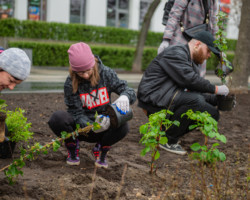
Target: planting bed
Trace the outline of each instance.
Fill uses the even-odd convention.
[[[132,106],[134,113],[134,117],[129,123],[130,127],[130,131],[126,138],[114,145],[108,155],[109,169],[95,169],[94,164],[94,160],[90,153],[94,144],[80,142],[80,154],[81,164],[78,166],[68,166],[65,161],[67,154],[65,147],[61,147],[57,152],[49,151],[49,155],[39,155],[35,161],[28,161],[23,169],[24,175],[19,177],[15,185],[10,186],[3,172],[0,172],[0,199],[9,199],[13,200],[18,199],[206,199],[205,194],[210,195],[210,199],[215,199],[217,185],[212,177],[208,168],[202,168],[197,165],[195,161],[191,161],[189,157],[177,155],[160,150],[161,157],[157,162],[158,169],[156,175],[150,175],[148,162],[150,161],[150,155],[148,154],[144,157],[140,157],[140,151],[144,148],[139,142],[141,136],[139,133],[139,126],[147,122],[147,118],[144,114],[142,110],[137,107],[136,103]],[[233,111],[225,112],[221,112],[221,117],[219,123],[219,132],[227,137],[228,143],[219,145],[219,150],[225,153],[227,157],[225,164],[219,164],[217,171],[217,179],[221,181],[222,193],[226,191],[228,194],[221,199],[247,199],[247,193],[249,189],[246,182],[249,165],[249,152],[250,148],[249,144],[250,126],[250,94],[237,95],[237,104]],[[47,122],[52,113],[57,110],[66,110],[62,93],[56,93],[54,94],[4,94],[0,97],[6,100],[9,109],[13,109],[18,106],[27,111],[25,115],[32,124],[32,130],[34,133],[34,142],[40,142],[42,145],[49,142],[56,137],[49,128]],[[186,135],[181,140],[181,145],[191,154],[190,145],[196,142],[203,144],[203,138],[200,132],[196,130]],[[12,162],[12,158],[0,160],[0,169]],[[14,158],[18,158],[19,154],[18,147],[21,143],[18,143],[14,153]],[[200,169],[204,169],[204,173],[205,179],[202,179]],[[113,95],[113,100],[118,96]]]

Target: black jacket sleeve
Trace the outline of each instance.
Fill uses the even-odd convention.
[[[182,46],[176,46],[170,51],[165,51],[163,55],[162,54],[163,58],[159,59],[159,64],[162,68],[171,78],[180,88],[187,88],[188,90],[201,92],[202,93],[214,93],[215,91],[215,85],[212,84],[207,80],[201,77],[200,76],[198,72],[198,68],[196,64],[192,62],[189,53],[184,53],[183,48],[181,51]]]

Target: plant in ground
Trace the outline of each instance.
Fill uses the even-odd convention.
[[[186,115],[188,118],[195,122],[195,124],[194,125],[190,125],[189,129],[191,130],[195,128],[199,128],[199,129],[204,136],[205,137],[204,144],[205,145],[200,145],[199,143],[195,143],[191,145],[191,149],[196,152],[191,154],[191,156],[194,159],[198,160],[202,163],[205,163],[213,165],[214,164],[218,161],[225,161],[226,157],[224,153],[219,151],[217,148],[218,145],[219,147],[219,143],[212,143],[211,147],[210,145],[209,147],[208,140],[209,138],[213,138],[223,143],[227,143],[226,137],[218,132],[217,121],[213,118],[211,116],[208,112],[198,112],[200,111],[193,112],[190,108],[186,113],[182,114],[182,117]]]
[[[21,148],[21,154],[19,159],[15,159],[12,164],[9,165],[4,167],[5,168],[0,169],[0,172],[3,171],[8,179],[10,184],[14,184],[15,180],[18,176],[19,175],[23,175],[23,171],[21,170],[25,165],[25,161],[27,160],[31,160],[29,161],[35,160],[38,155],[43,154],[48,154],[48,150],[53,147],[53,151],[57,151],[61,146],[65,139],[72,137],[74,138],[80,134],[87,134],[92,128],[96,130],[100,128],[100,125],[94,121],[93,125],[87,124],[89,125],[84,128],[80,128],[79,124],[78,126],[77,124],[76,129],[75,131],[71,133],[63,132],[61,134],[61,138],[57,138],[48,144],[42,145],[38,142],[31,146],[28,145],[27,148]]]
[[[216,70],[216,74],[221,80],[222,84],[226,84],[226,77],[228,72],[232,71],[232,67],[226,56],[225,52],[226,52],[228,48],[227,43],[226,37],[226,33],[225,28],[226,30],[226,24],[228,16],[227,14],[221,11],[219,11],[217,15],[218,20],[217,22],[218,30],[216,34],[216,39],[214,42],[217,47],[220,51],[220,61],[218,66]],[[230,79],[231,81],[231,77],[229,77]]]
[[[151,175],[155,166],[155,161],[160,158],[159,148],[159,144],[165,145],[168,141],[167,137],[166,136],[165,131],[174,124],[174,125],[179,126],[180,123],[177,121],[170,121],[167,117],[166,119],[167,114],[169,115],[173,115],[172,111],[166,110],[165,109],[150,115],[149,118],[149,122],[145,124],[140,126],[140,133],[143,134],[143,135],[140,141],[145,147],[141,152],[141,155],[144,156],[149,152],[152,151],[151,156],[150,171]]]
[[[22,114],[26,111],[20,108],[16,108],[15,111],[6,111],[7,117],[5,121],[6,124],[8,128],[8,132],[10,133],[10,138],[9,136],[10,141],[17,142],[22,141],[26,141],[26,143],[29,139],[33,138],[33,132],[30,132],[29,129],[30,129],[32,124],[31,123],[27,123],[27,118]]]

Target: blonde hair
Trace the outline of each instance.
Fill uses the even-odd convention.
[[[76,93],[78,89],[78,84],[79,86],[80,82],[84,81],[84,79],[80,77],[77,73],[78,72],[72,71],[72,67],[70,65],[69,70],[69,71],[72,82],[73,93],[75,94]],[[98,67],[99,66],[98,61],[97,57],[96,59],[95,57],[95,64],[93,68],[93,72],[90,78],[90,83],[92,87],[94,87],[98,85],[100,78]]]

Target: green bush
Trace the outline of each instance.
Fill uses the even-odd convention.
[[[37,39],[71,41],[80,41],[97,43],[106,44],[113,44],[130,45],[135,46],[137,42],[139,31],[131,30],[122,28],[110,27],[103,27],[93,26],[81,24],[70,24],[50,22],[36,21],[30,21],[28,20],[20,21],[16,19],[10,19],[4,19],[0,20],[0,37],[30,38]],[[159,32],[153,32],[149,31],[145,43],[146,46],[158,47],[162,41],[163,33]],[[228,51],[234,51],[236,46],[236,40],[228,39]]]
[[[71,44],[61,43],[50,43],[34,42],[14,41],[10,41],[8,45],[11,47],[28,48],[33,49],[33,58],[32,58],[34,66],[68,66],[69,64],[67,51]],[[92,50],[94,54],[98,55],[100,57],[104,64],[112,68],[116,69],[120,68],[126,70],[131,70],[133,60],[135,52],[135,47],[110,46],[90,45]],[[152,48],[144,48],[142,64],[142,70],[145,70],[150,63],[157,55],[157,48],[150,47]],[[216,56],[212,54],[212,56],[207,62],[207,70],[214,70],[218,63],[218,60]],[[235,55],[231,53],[227,55],[229,61],[233,62],[232,61]]]

